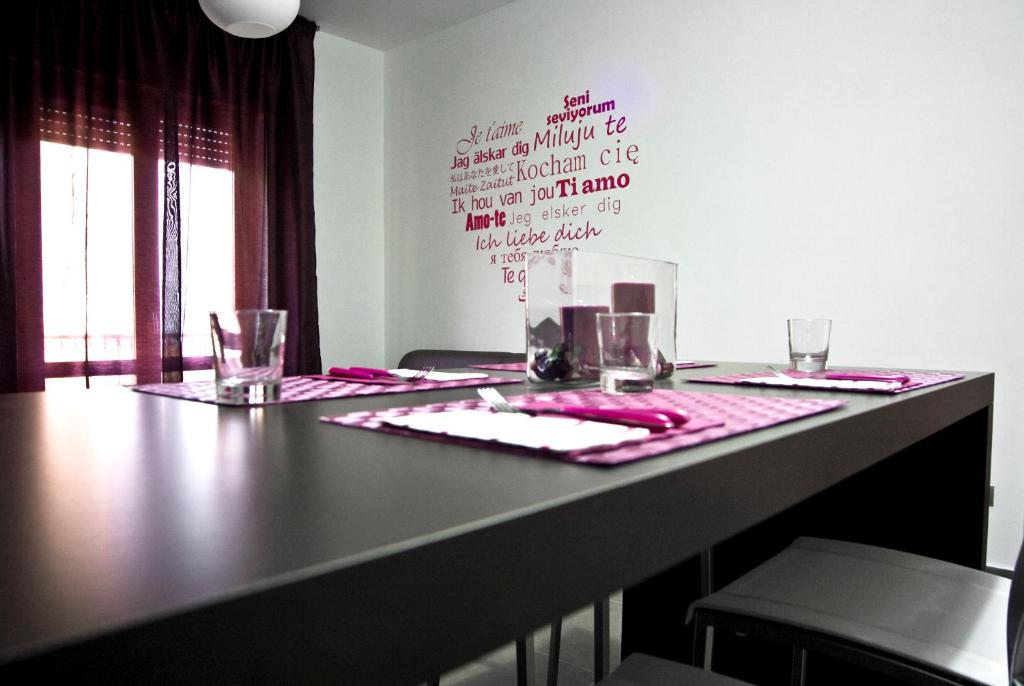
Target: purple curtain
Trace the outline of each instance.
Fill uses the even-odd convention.
[[[54,0],[12,5],[0,34],[5,59],[0,74],[3,114],[0,131],[0,391],[43,390],[45,376],[135,373],[139,383],[178,380],[182,371],[201,363],[182,356],[182,277],[177,168],[195,161],[231,168],[234,177],[235,289],[237,307],[272,307],[289,311],[285,374],[320,372],[312,179],[313,24],[300,17],[286,31],[266,39],[239,39],[220,30],[203,15],[195,0],[166,0],[149,4],[127,0]],[[89,148],[130,146],[133,161],[135,360],[46,363],[43,354],[43,309],[40,177],[40,142],[56,135],[90,141]],[[226,133],[212,162],[207,131]],[[89,254],[90,265],[102,263],[103,255]]]

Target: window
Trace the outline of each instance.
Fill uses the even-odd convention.
[[[229,166],[228,134],[210,129],[179,126],[179,156],[184,162],[167,169],[162,158],[146,163],[134,138],[144,129],[110,118],[72,116],[54,108],[41,112],[40,174],[42,240],[44,357],[46,389],[135,383],[136,334],[151,323],[137,320],[140,284],[159,291],[161,272],[136,263],[134,245],[139,239],[159,240],[165,182],[171,173],[178,187],[181,258],[182,353],[186,381],[211,377],[208,311],[234,308],[234,178]],[[146,186],[135,176],[148,173],[153,180],[154,210],[151,217],[136,217],[135,191]],[[144,317],[163,316],[158,308]],[[163,138],[163,131],[152,129],[152,135]]]

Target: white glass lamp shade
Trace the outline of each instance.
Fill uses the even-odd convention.
[[[224,31],[240,37],[249,38],[265,38],[280,32],[287,28],[295,18],[299,9],[300,0],[199,0],[199,5],[210,20]]]

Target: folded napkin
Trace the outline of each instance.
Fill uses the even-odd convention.
[[[497,442],[506,445],[559,452],[569,452],[611,447],[644,439],[651,434],[647,429],[559,416],[533,416],[520,413],[492,412],[485,410],[453,410],[444,412],[424,413],[382,418],[389,425],[435,434]]]
[[[799,387],[832,390],[861,390],[892,391],[902,387],[903,383],[897,380],[889,381],[858,379],[845,379],[801,377],[794,377],[784,378],[774,375],[767,375],[762,377],[749,377],[741,379],[735,382],[741,384],[750,384],[785,387]]]
[[[410,369],[382,369],[363,367],[330,367],[327,374],[320,374],[304,375],[304,378],[370,384],[391,385],[408,383],[410,379],[418,376],[421,371]],[[422,380],[440,382],[487,378],[487,374],[479,373],[460,373],[432,371],[424,377],[416,380]]]
[[[327,371],[330,376],[357,378],[386,378],[394,376],[388,370],[362,367],[332,367]]]
[[[330,381],[367,384],[388,385],[399,385],[408,384],[408,380],[392,377],[353,375],[325,374],[307,374],[302,378]]]
[[[575,405],[544,401],[514,402],[513,405],[528,414],[544,414],[568,416],[580,419],[642,427],[658,432],[686,424],[691,419],[688,413],[667,409],[642,407],[638,408],[618,407],[596,407]]]

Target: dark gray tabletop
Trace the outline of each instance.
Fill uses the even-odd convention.
[[[317,422],[320,415],[471,397],[474,389],[387,395],[248,409],[226,408],[123,390],[0,395],[0,551],[0,664],[28,670],[75,667],[118,680],[191,678],[336,679],[341,675],[381,682],[414,682],[455,665],[585,603],[650,575],[992,404],[993,375],[968,372],[966,379],[898,396],[797,391],[684,383],[685,377],[756,369],[753,365],[724,364],[681,372],[663,385],[697,392],[841,397],[849,402],[841,410],[632,464],[603,469],[346,428]]]

